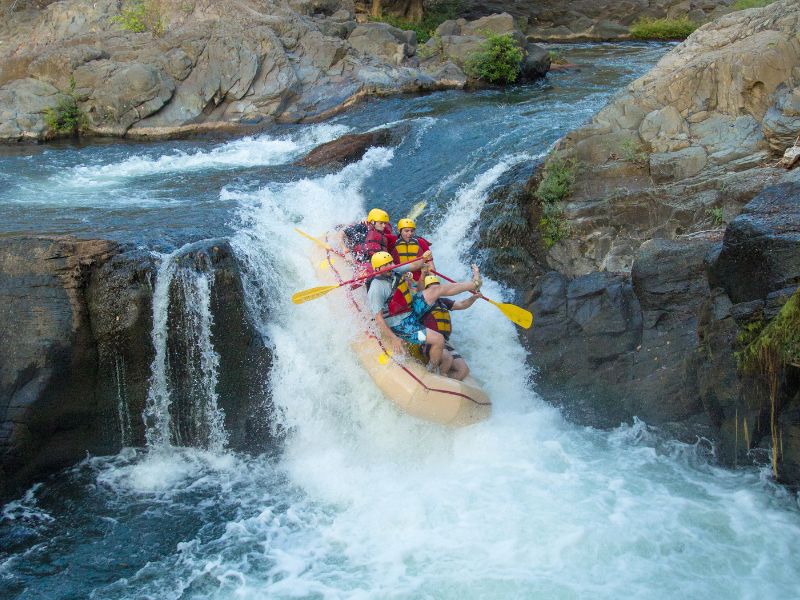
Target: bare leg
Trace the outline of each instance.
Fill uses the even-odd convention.
[[[451,370],[453,362],[453,355],[447,350],[444,349],[439,371],[442,375],[446,375]]]
[[[429,356],[431,368],[438,368],[442,360],[444,349],[444,338],[441,334],[430,329],[426,329],[426,341],[430,346]]]
[[[470,370],[467,364],[463,358],[458,358],[453,360],[450,370],[447,374],[450,377],[461,381],[465,379],[469,374]]]

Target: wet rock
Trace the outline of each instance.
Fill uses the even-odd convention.
[[[800,183],[792,182],[767,188],[747,205],[742,212],[727,228],[722,249],[712,269],[715,284],[724,287],[732,301],[738,303],[765,299],[769,293],[800,282],[800,196]]]
[[[384,128],[361,134],[348,134],[319,146],[310,151],[307,155],[295,163],[300,166],[315,167],[339,166],[360,160],[369,148],[378,146],[382,147],[397,146],[408,131],[407,127],[397,126],[389,128]]]
[[[402,30],[384,23],[365,23],[357,26],[352,32],[348,38],[350,46],[366,55],[378,55],[392,64],[399,65],[407,58],[416,53],[417,42],[415,32]]]
[[[157,264],[150,252],[126,248],[105,240],[77,240],[70,238],[9,238],[0,241],[0,332],[4,340],[14,340],[0,348],[0,497],[6,497],[38,478],[79,461],[88,453],[111,454],[124,445],[144,445],[145,438],[143,415],[148,396],[153,358],[153,294]],[[225,425],[233,449],[261,451],[272,441],[268,433],[270,404],[267,383],[271,354],[249,319],[244,303],[241,275],[235,256],[224,240],[197,244],[177,259],[183,261],[170,287],[171,304],[167,324],[170,360],[169,385],[173,392],[174,430],[180,432],[183,443],[203,443],[190,434],[197,412],[191,405],[198,383],[196,362],[199,358],[197,344],[184,334],[193,312],[186,309],[186,275],[200,274],[210,282],[209,311],[213,349],[218,359],[217,380],[213,390],[225,415]]]

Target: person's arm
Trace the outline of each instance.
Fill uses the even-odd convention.
[[[421,257],[413,261],[405,263],[400,272],[417,271],[421,269],[427,261],[431,260],[431,255],[430,251],[426,251]]]
[[[391,350],[397,354],[405,354],[405,349],[401,339],[397,336],[394,333],[386,323],[382,313],[377,313],[374,317],[381,335],[382,340]]]
[[[464,310],[470,307],[479,299],[479,295],[475,294],[471,294],[468,298],[454,302],[450,310]]]
[[[423,238],[418,237],[420,248],[423,252],[423,256],[425,252],[431,252],[431,247],[429,242]],[[431,255],[431,260],[427,263],[430,270],[435,270],[435,264]]]
[[[453,283],[445,283],[427,288],[423,293],[426,303],[430,305],[434,304],[437,299],[443,296],[451,296],[459,294],[466,291],[479,291],[482,283],[479,271],[477,266],[472,265],[473,275],[473,279],[468,281]]]

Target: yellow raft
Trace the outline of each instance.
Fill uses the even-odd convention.
[[[353,290],[345,287],[341,297],[363,316],[365,333],[357,337],[351,346],[361,363],[385,396],[408,414],[428,421],[457,427],[470,425],[487,419],[491,413],[491,401],[475,379],[470,377],[460,381],[429,372],[424,364],[411,357],[388,357],[381,342],[373,335],[367,332],[368,322],[366,304],[366,286]],[[327,282],[332,273],[339,283],[353,278],[353,270],[349,263],[333,252],[327,252],[326,259],[319,263],[320,277]]]

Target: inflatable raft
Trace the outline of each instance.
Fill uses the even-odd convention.
[[[366,308],[366,286],[361,286],[356,289],[345,288],[339,297],[359,313],[364,325],[364,333],[358,336],[352,345],[352,349],[365,369],[385,396],[401,409],[412,416],[436,423],[457,427],[470,425],[487,419],[491,413],[491,401],[478,382],[472,376],[460,381],[429,372],[426,366],[410,356],[400,357],[391,356],[382,343],[369,329],[369,314]],[[318,269],[323,282],[330,282],[332,278],[339,283],[353,278],[353,269],[350,264],[334,252],[328,251],[321,258]]]

